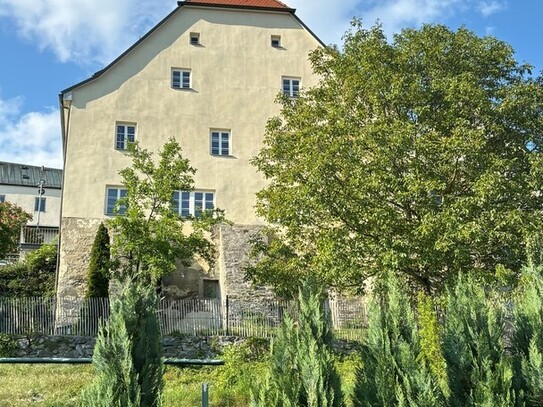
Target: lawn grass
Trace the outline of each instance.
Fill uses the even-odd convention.
[[[222,367],[201,367],[181,368],[167,365],[165,374],[164,407],[197,407],[201,405],[201,387],[203,383],[210,383],[210,407],[248,407],[250,398],[250,387],[256,383],[266,368],[266,363],[262,361],[240,361],[241,355],[229,355],[231,361]],[[94,367],[90,365],[41,365],[17,364],[15,365],[0,365],[0,407],[22,407],[29,406],[52,407],[77,407],[79,395],[83,387],[95,378]],[[352,356],[338,361],[338,370],[343,380],[344,391],[347,396],[347,407],[351,406],[350,400],[354,384],[354,371],[358,362],[356,357]]]

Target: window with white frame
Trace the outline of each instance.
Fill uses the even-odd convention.
[[[128,144],[135,142],[136,134],[136,124],[124,123],[116,123],[116,149],[121,150],[125,150],[128,148]]]
[[[300,84],[300,78],[295,78],[283,77],[282,80],[282,90],[284,95],[291,97],[297,97],[299,96]]]
[[[215,206],[214,204],[215,196],[214,192],[208,191],[175,191],[173,195],[172,210],[183,217],[200,217],[204,211],[213,210]]]
[[[35,204],[34,211],[37,212],[45,212],[46,210],[46,199],[43,197],[36,197],[35,200]]]
[[[230,131],[226,130],[211,130],[211,155],[227,156],[230,155]]]
[[[172,88],[177,89],[191,89],[191,71],[184,69],[172,69],[171,84]]]
[[[117,207],[117,201],[122,198],[126,198],[127,190],[119,187],[106,187],[106,204],[105,213],[108,215],[122,215],[126,213],[126,208],[123,204]]]

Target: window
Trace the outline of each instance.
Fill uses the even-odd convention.
[[[126,208],[123,204],[116,209],[116,204],[119,199],[126,197],[127,190],[122,188],[108,187],[106,191],[106,215],[121,215],[126,213]]]
[[[201,217],[202,211],[213,210],[214,208],[214,192],[198,191],[174,191],[173,197],[172,210],[183,217],[190,217],[188,216]]]
[[[5,202],[5,195],[0,195],[0,203],[1,203]]]
[[[199,33],[191,32],[190,35],[190,40],[189,40],[191,45],[199,45],[200,43],[200,35]]]
[[[211,154],[214,155],[228,156],[230,153],[230,131],[211,131]]]
[[[35,200],[35,204],[34,211],[37,212],[45,212],[46,208],[46,199],[43,197],[40,198],[36,197]]]
[[[218,279],[202,279],[200,282],[200,294],[201,298],[208,299],[216,299],[220,298],[220,284]]]
[[[282,90],[284,95],[291,97],[298,97],[299,95],[300,83],[300,79],[298,78],[287,78],[283,77],[282,80]]]
[[[271,38],[271,46],[277,48],[281,47],[281,37],[277,35],[272,35]]]
[[[117,123],[116,128],[116,149],[122,150],[126,150],[128,147],[128,143],[132,143],[135,142],[136,130],[136,124],[129,124]]]
[[[191,89],[191,74],[190,70],[172,69],[172,82],[171,87],[177,89]]]

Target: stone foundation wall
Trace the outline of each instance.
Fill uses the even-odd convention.
[[[38,357],[77,358],[92,357],[95,343],[95,337],[71,336],[16,336],[17,348],[13,357]],[[220,336],[216,337],[163,337],[163,353],[165,357],[172,358],[203,359],[210,359],[219,357],[220,354],[225,346],[244,343],[245,339],[237,337],[227,336]]]
[[[179,267],[178,271],[164,278],[163,282],[164,290],[163,294],[171,299],[197,298],[202,296],[202,280],[207,279],[218,279],[220,283],[220,296],[224,300],[226,295],[239,300],[246,299],[249,303],[259,299],[271,300],[275,298],[273,292],[265,287],[255,287],[244,279],[244,268],[252,261],[250,257],[251,246],[250,241],[261,233],[263,226],[251,225],[220,225],[209,238],[215,243],[218,259],[214,268],[209,270],[196,262],[190,267]],[[104,221],[100,219],[63,218],[61,222],[61,242],[59,250],[60,258],[58,271],[57,292],[58,297],[83,297],[86,289],[86,277],[88,270],[92,246],[99,224]]]
[[[16,336],[17,348],[13,357],[64,358],[87,358],[92,357],[95,343],[95,337],[71,336]],[[218,336],[214,337],[163,337],[163,353],[166,358],[204,359],[220,359],[223,351],[226,346],[243,344],[248,339],[234,336]],[[349,354],[358,350],[360,346],[359,342],[336,340],[333,346],[336,353]]]
[[[246,300],[250,303],[260,300],[275,300],[276,297],[272,290],[267,287],[259,286],[255,287],[251,282],[245,281],[245,277],[244,268],[254,261],[250,256],[251,248],[251,240],[262,234],[263,226],[251,225],[220,225],[216,245],[219,252],[219,259],[218,263],[220,274],[220,282],[223,295],[240,300]]]
[[[90,261],[91,250],[99,224],[104,221],[101,219],[62,218],[61,223],[61,240],[59,250],[59,263],[57,281],[57,295],[60,297],[82,297],[85,295],[86,283],[86,278]]]

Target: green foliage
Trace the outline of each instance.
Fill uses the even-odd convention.
[[[443,337],[443,351],[447,366],[451,394],[450,405],[459,407],[480,406],[513,406],[517,400],[513,387],[513,371],[511,362],[506,356],[503,340],[504,336],[504,310],[501,302],[491,290],[485,291],[482,285],[469,276],[459,276],[457,283],[446,291],[446,312]]]
[[[508,44],[488,36],[481,38],[463,27],[454,32],[441,25],[425,25],[420,29],[403,29],[389,44],[380,26],[365,29],[356,21],[353,30],[346,34],[343,48],[319,48],[310,55],[314,70],[323,79],[316,87],[307,90],[297,99],[281,97],[281,116],[270,119],[267,125],[263,148],[253,162],[270,183],[258,194],[257,212],[272,225],[271,230],[277,241],[258,247],[260,261],[248,276],[259,284],[271,284],[282,289],[294,286],[310,272],[329,285],[341,288],[361,287],[364,280],[385,270],[404,275],[428,290],[441,289],[448,278],[462,271],[491,279],[498,264],[517,275],[526,260],[525,245],[527,236],[541,228],[543,173],[541,142],[543,131],[543,96],[541,82],[528,76],[529,66],[516,64],[513,51]]]
[[[44,244],[34,251],[28,254],[25,260],[11,265],[0,267],[0,296],[32,297],[51,296],[55,294],[55,280],[57,253],[57,241],[48,244]]]
[[[270,370],[256,391],[251,404],[254,407],[274,406],[279,407],[336,407],[343,406],[344,401],[339,376],[335,367],[331,349],[332,335],[329,321],[324,312],[322,289],[312,280],[307,280],[304,286],[299,292],[298,303],[299,307],[296,325],[290,315],[286,316],[276,338],[272,341],[271,352]]]
[[[91,252],[91,258],[89,266],[89,271],[87,277],[87,286],[86,297],[108,297],[110,273],[110,266],[111,262],[110,257],[110,239],[108,231],[104,224],[102,222],[98,228]]]
[[[11,252],[16,252],[20,234],[21,232],[21,227],[28,221],[32,219],[31,215],[18,206],[10,202],[0,202],[0,259],[3,259],[5,255]]]
[[[533,265],[524,270],[521,281],[514,295],[513,320],[514,330],[512,343],[515,357],[515,386],[518,392],[524,394],[526,406],[539,406],[543,404],[543,280],[541,268]]]
[[[158,407],[162,405],[163,373],[162,353],[159,322],[156,313],[157,297],[152,287],[146,287],[137,282],[129,281],[124,284],[120,297],[113,302],[109,320],[100,329],[93,355],[93,362],[99,377],[82,392],[82,405],[91,407]]]
[[[435,341],[428,333],[421,335],[409,297],[399,280],[389,273],[383,280],[375,292],[370,303],[368,312],[369,318],[367,335],[361,351],[362,364],[357,372],[357,381],[355,389],[355,406],[421,406],[434,407],[446,405],[446,395],[443,390],[441,373],[434,374],[435,370],[441,371],[438,365],[436,370],[424,360],[426,356],[422,348],[424,342]],[[439,355],[439,350],[434,350],[433,355]]]
[[[422,292],[418,294],[418,320],[420,339],[420,360],[427,365],[432,374],[436,379],[443,394],[447,399],[450,395],[450,391],[448,383],[446,364],[443,354],[441,343],[442,333],[442,328],[439,324],[435,310],[435,305],[433,299]]]
[[[15,352],[18,348],[17,341],[10,335],[2,333],[0,333],[0,357],[13,357],[15,356]]]
[[[120,274],[124,276],[144,275],[147,280],[155,280],[175,270],[177,260],[181,260],[188,265],[196,254],[212,265],[214,258],[214,252],[211,242],[204,238],[204,232],[209,230],[212,225],[222,220],[222,213],[218,210],[204,213],[201,218],[192,219],[192,232],[186,236],[183,230],[184,219],[171,210],[173,191],[188,191],[193,189],[192,175],[196,172],[182,156],[179,144],[172,138],[164,145],[157,162],[153,161],[152,154],[135,143],[129,145],[129,153],[132,158],[132,167],[123,169],[120,173],[123,179],[123,183],[128,195],[117,202],[117,207],[122,206],[126,208],[125,216],[118,216],[108,222],[114,237],[111,249],[113,254],[119,261],[117,265],[120,269]]]

